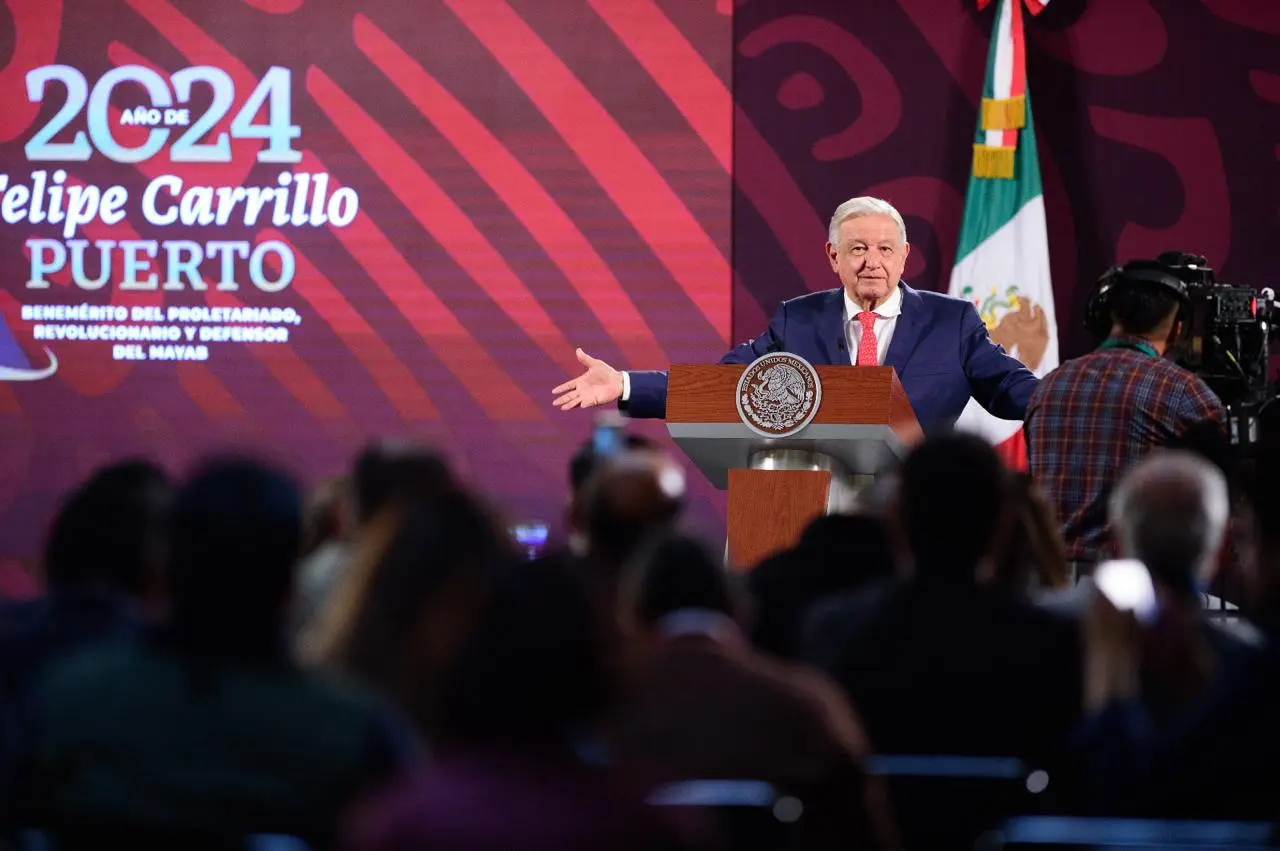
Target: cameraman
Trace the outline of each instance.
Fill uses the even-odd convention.
[[[1065,363],[1042,380],[1027,407],[1026,426],[1029,469],[1056,509],[1074,576],[1088,575],[1096,562],[1111,556],[1107,525],[1107,504],[1113,487],[1132,464],[1154,448],[1178,444],[1196,429],[1225,428],[1226,412],[1221,401],[1200,378],[1164,357],[1181,333],[1187,286],[1170,265],[1146,259],[1111,269],[1102,279],[1089,304],[1089,328],[1106,338],[1096,351]]]

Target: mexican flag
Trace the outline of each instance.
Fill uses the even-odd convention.
[[[1036,15],[1049,0],[997,0],[997,20],[991,42],[956,261],[950,283],[950,294],[974,302],[993,339],[1040,377],[1058,366],[1058,342],[1049,266],[1047,228],[1030,100],[1026,90],[1024,8]],[[996,419],[971,399],[956,427],[985,436],[1012,467],[1025,469],[1026,449],[1020,422]],[[991,0],[979,0],[980,9]]]

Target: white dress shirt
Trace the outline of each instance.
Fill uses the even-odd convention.
[[[903,299],[901,287],[895,287],[888,297],[872,311],[877,315],[874,326],[877,348],[877,365],[884,365],[894,328],[901,312]],[[857,355],[862,335],[862,325],[857,316],[862,310],[850,297],[846,289],[844,295],[845,323],[846,335],[851,365],[857,365]]]
[[[872,311],[877,315],[874,327],[877,344],[877,365],[884,365],[894,329],[902,308],[902,290],[900,286],[895,288],[886,299]],[[862,324],[856,317],[861,310],[850,297],[846,288],[844,295],[845,327],[846,340],[852,365],[857,365],[857,354],[862,335]],[[630,387],[629,373],[622,372],[623,386],[621,401],[629,401]]]

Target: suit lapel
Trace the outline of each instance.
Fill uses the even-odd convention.
[[[918,292],[902,283],[903,298],[901,312],[895,325],[884,365],[892,366],[900,376],[919,340],[923,329],[927,321],[925,304]]]
[[[832,365],[849,364],[850,358],[845,340],[845,325],[843,288],[837,288],[828,292],[819,316],[818,344],[826,363]]]

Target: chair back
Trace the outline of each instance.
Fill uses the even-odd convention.
[[[124,829],[91,830],[66,832],[33,828],[22,828],[14,831],[11,846],[17,851],[75,851],[104,848],[108,845],[132,851],[168,850],[195,851],[311,851],[311,845],[299,837],[276,833],[261,833],[237,837],[215,836],[182,832]]]
[[[1119,851],[1138,849],[1145,851],[1199,850],[1232,851],[1275,847],[1277,834],[1274,825],[1260,822],[1192,821],[1044,816],[1024,816],[1008,820],[997,829],[982,837],[974,847],[980,851],[1002,851],[1006,849],[1025,849],[1037,851],[1084,851],[1088,849]]]
[[[1049,784],[1048,772],[1033,770],[1017,759],[1000,757],[935,755],[880,755],[869,760],[869,773],[884,780],[898,831],[908,851],[958,849],[970,851],[978,838],[1011,816],[1048,810]]]
[[[785,794],[770,783],[756,780],[695,779],[670,783],[654,790],[646,800],[652,806],[674,809],[687,817],[688,823],[707,834],[710,841],[726,851],[785,851],[795,845],[804,807],[798,798]]]

